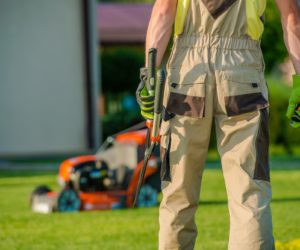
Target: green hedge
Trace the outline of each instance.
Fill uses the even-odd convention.
[[[300,146],[300,129],[294,129],[289,125],[289,121],[286,117],[286,108],[287,110],[289,95],[290,97],[291,88],[284,84],[282,82],[280,79],[275,79],[269,78],[268,81],[269,88],[270,110],[270,139],[272,144],[280,144],[284,146],[289,153],[291,150],[291,146],[296,144]]]
[[[101,57],[101,61],[102,85],[102,89],[104,94],[109,93],[117,93],[128,92],[134,94],[136,88],[139,81],[139,70],[144,64],[144,50],[142,46],[136,47],[129,47],[114,47],[102,50]]]
[[[143,121],[142,117],[139,114],[139,112],[122,110],[113,114],[109,114],[103,117],[101,121],[102,121],[103,135],[103,139],[107,138],[107,137],[115,134]]]
[[[284,44],[282,28],[281,24],[280,15],[274,0],[267,0],[267,8],[265,14],[265,26],[264,33],[262,39],[261,45],[265,60],[266,64],[266,71],[269,72],[279,63],[281,63],[287,56],[287,51]]]

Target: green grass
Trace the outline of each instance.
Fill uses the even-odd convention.
[[[46,184],[57,190],[56,179],[56,173],[50,172],[2,172],[0,174],[0,249],[4,250],[9,249],[35,249],[39,250],[48,249],[94,249],[109,250],[113,249],[136,250],[152,250],[157,249],[158,219],[158,208],[93,212],[85,212],[66,214],[57,213],[45,215],[32,213],[28,203],[29,196],[34,187],[40,184]],[[201,203],[196,216],[199,231],[196,248],[198,250],[226,250],[227,246],[229,219],[227,211],[226,196],[222,174],[219,169],[207,169],[204,176]],[[275,238],[283,242],[288,242],[300,237],[300,170],[295,169],[283,170],[272,170],[273,194],[274,199],[272,205]]]

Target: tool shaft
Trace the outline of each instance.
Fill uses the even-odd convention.
[[[155,87],[155,93],[154,112],[154,116],[152,132],[152,138],[157,138],[159,135],[159,129],[161,117],[161,114],[163,106],[163,99],[165,83],[165,78],[166,78],[164,70],[159,70],[157,74],[157,80],[158,80]]]
[[[156,58],[157,50],[154,48],[150,48],[148,54],[148,70],[147,85],[147,89],[150,94],[154,94],[155,89],[156,75],[155,69],[156,67]]]
[[[151,90],[155,94],[154,107],[154,117],[153,122],[148,120],[146,124],[148,128],[147,135],[147,139],[145,152],[143,165],[140,171],[139,179],[136,190],[135,194],[135,198],[133,204],[134,208],[137,204],[141,187],[143,183],[146,170],[148,162],[155,147],[159,140],[159,129],[161,118],[161,114],[163,105],[163,101],[165,78],[166,78],[164,70],[159,70],[157,73],[158,82],[156,82],[156,72],[155,68],[156,58],[156,49],[149,49],[148,60],[148,83],[147,88],[150,93]]]

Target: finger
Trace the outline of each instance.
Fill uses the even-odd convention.
[[[145,118],[143,119],[148,119],[152,120],[153,118],[153,114],[146,113],[142,111],[141,110],[141,115]]]
[[[146,99],[146,100],[142,98],[139,98],[140,101],[144,104],[150,104],[154,105],[154,99]]]
[[[138,103],[141,105],[148,105],[146,106],[153,105],[154,107],[154,100],[150,100],[146,101],[138,96],[137,95],[137,99],[136,97]]]
[[[291,122],[290,124],[292,128],[299,128],[300,126],[300,122]]]
[[[140,109],[145,112],[154,112],[154,107],[141,107]]]
[[[287,118],[291,119],[292,115],[293,116],[295,109],[295,105],[291,104],[289,104],[286,114]]]
[[[154,102],[154,96],[143,96],[139,95],[141,96],[139,97],[142,102]]]
[[[136,92],[136,94],[140,94],[140,93],[145,86],[145,81],[141,81],[138,85]]]
[[[154,105],[152,104],[145,104],[143,103],[140,105],[141,109],[152,109],[150,108],[154,109]]]

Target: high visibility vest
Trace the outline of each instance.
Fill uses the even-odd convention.
[[[266,8],[266,0],[236,0],[239,1],[246,1],[246,7],[245,12],[247,23],[246,33],[254,40],[258,40],[260,39],[264,29],[264,26],[262,18]],[[176,17],[175,22],[175,36],[181,35],[184,29],[185,20],[189,9],[190,1],[192,0],[178,0],[177,7]],[[218,3],[220,3],[220,0],[215,0]],[[223,2],[229,1],[231,0],[223,0]],[[212,0],[211,0],[213,5],[214,0]]]

